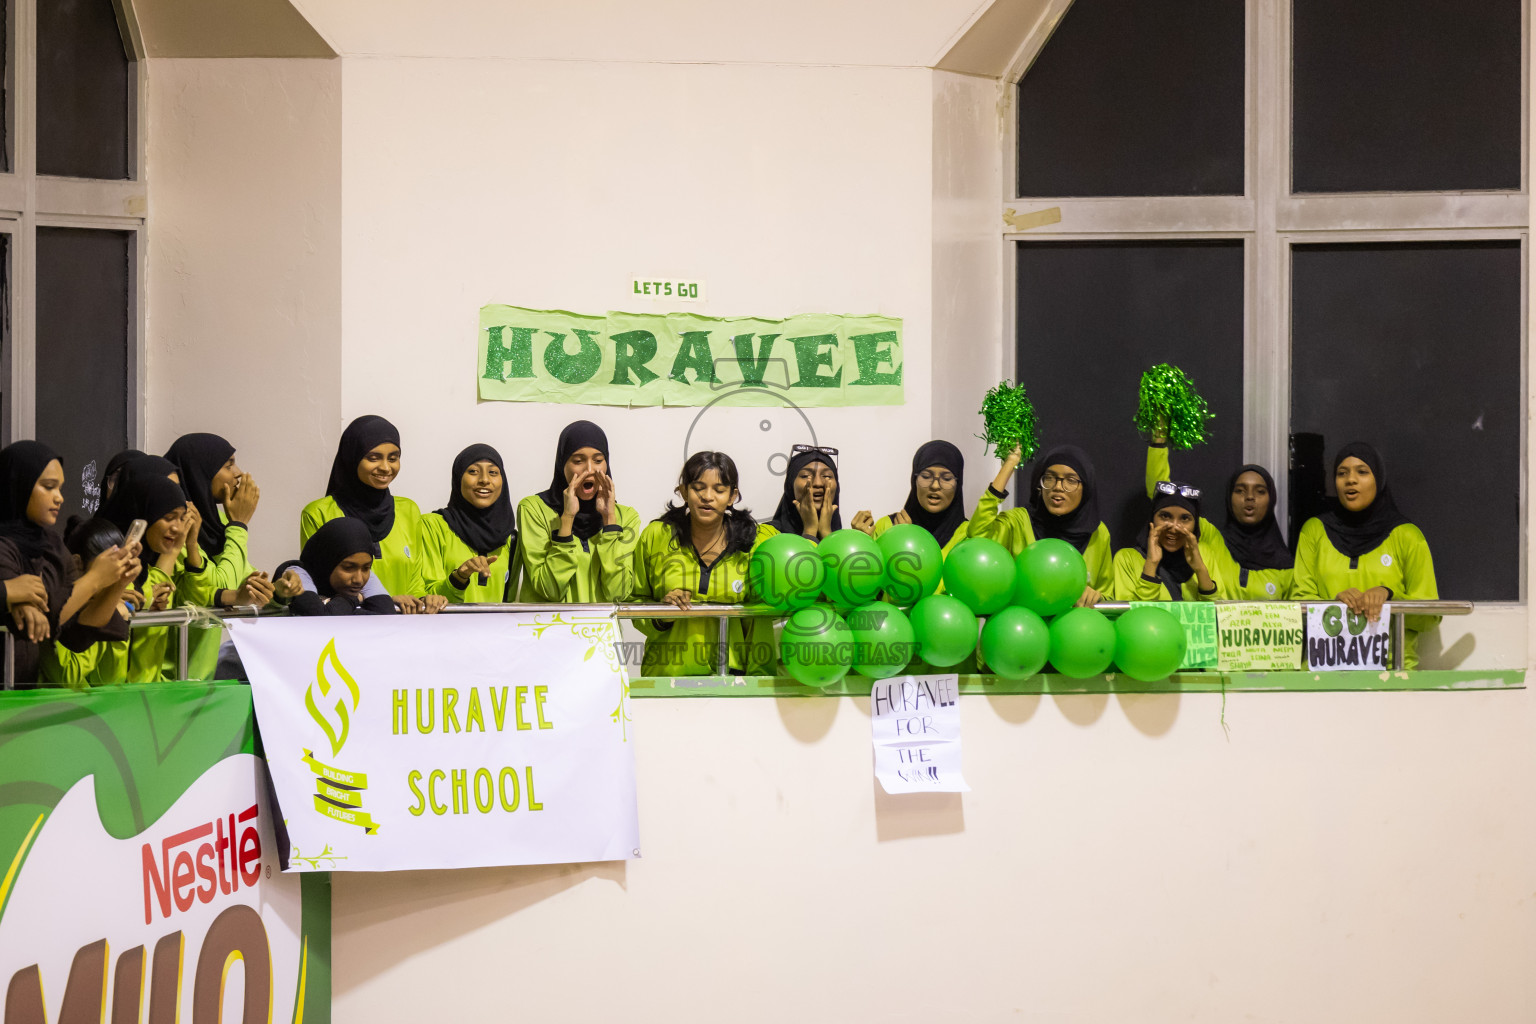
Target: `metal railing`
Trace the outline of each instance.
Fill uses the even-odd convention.
[[[719,605],[701,604],[685,610],[669,604],[615,604],[618,619],[657,619],[670,620],[708,618],[717,620],[716,674],[729,674],[729,621],[742,618],[785,618],[784,613],[765,605]],[[246,619],[288,616],[287,609],[264,610],[250,605],[226,609],[184,608],[138,613],[130,620],[130,628],[177,627],[178,678],[186,678],[189,658],[189,630],[194,624],[212,619]],[[1393,669],[1403,668],[1403,649],[1406,615],[1453,616],[1468,615],[1475,609],[1472,601],[1390,601],[1390,628]],[[498,612],[551,613],[589,607],[585,605],[522,603],[449,604],[442,613],[494,613]],[[0,626],[4,633],[4,689],[14,689],[14,639],[10,630]],[[1119,613],[1131,609],[1131,602],[1101,602],[1094,607],[1106,613]],[[1288,602],[1302,606],[1337,604],[1337,600],[1309,602]],[[1211,601],[1213,605],[1254,603],[1239,601]]]

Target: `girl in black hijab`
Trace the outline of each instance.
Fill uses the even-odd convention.
[[[1297,600],[1337,600],[1374,621],[1380,618],[1383,605],[1389,600],[1433,600],[1439,598],[1430,549],[1421,531],[1396,507],[1380,455],[1368,444],[1357,442],[1343,446],[1334,458],[1334,507],[1305,523],[1297,542],[1293,588]],[[1416,634],[1437,624],[1438,616],[1407,616],[1404,664],[1410,668],[1417,664]]]
[[[766,525],[773,527],[776,532],[800,534],[814,542],[843,527],[838,508],[839,483],[835,461],[837,449],[794,444],[786,470],[783,493],[773,516]]]
[[[495,603],[509,600],[509,579],[516,536],[515,516],[507,486],[505,466],[499,452],[488,444],[474,444],[462,450],[454,460],[451,473],[451,490],[448,504],[423,518],[423,549],[422,572],[428,591],[445,597],[451,603]]]
[[[1278,525],[1275,510],[1276,491],[1273,479],[1265,468],[1256,464],[1245,464],[1229,478],[1227,489],[1227,516],[1222,532],[1228,557],[1220,562],[1225,585],[1223,598],[1243,600],[1289,600],[1292,592],[1293,556]]]
[[[961,451],[949,441],[934,440],[921,445],[913,456],[908,495],[901,509],[876,521],[866,532],[878,538],[894,525],[915,524],[931,533],[945,553],[967,536],[967,521],[964,509],[964,461]],[[851,525],[862,530],[870,513],[860,511]]]
[[[1072,545],[1083,556],[1087,571],[1087,585],[1077,604],[1091,607],[1110,593],[1112,587],[1114,555],[1107,526],[1102,523],[1098,509],[1096,479],[1093,464],[1085,452],[1074,445],[1060,445],[1037,456],[1031,475],[1027,508],[999,509],[1021,461],[1017,447],[1004,459],[994,479],[980,499],[968,527],[969,535],[986,537],[998,541],[1016,555],[1038,539],[1060,539]]]
[[[1211,600],[1217,598],[1219,585],[1210,567],[1214,554],[1211,538],[1201,529],[1200,492],[1186,484],[1164,481],[1156,485],[1149,526],[1138,536],[1135,546],[1117,552],[1114,559],[1113,598],[1122,601],[1158,601]]]
[[[371,570],[394,598],[402,613],[434,613],[446,605],[446,598],[428,594],[420,569],[421,547],[421,512],[415,501],[391,494],[390,487],[401,469],[400,434],[390,422],[373,414],[355,419],[343,432],[330,473],[325,497],[309,503],[301,513],[300,542],[305,544],[324,523],[344,516],[362,521],[380,552]]]
[[[594,423],[582,419],[566,426],[559,435],[550,486],[521,500],[517,508],[519,567],[522,577],[518,600],[524,602],[588,603],[627,601],[635,590],[633,559],[640,532],[639,517],[633,508],[617,503],[606,433]]]
[[[302,590],[291,600],[290,609],[294,614],[303,616],[367,614],[391,614],[396,611],[395,602],[385,593],[367,594],[377,547],[366,524],[350,516],[328,521],[305,543],[299,560],[285,563],[275,573],[281,578],[292,569],[301,569]]]
[[[180,437],[166,453],[196,514],[197,541],[201,553],[210,560],[213,607],[264,606],[272,599],[273,586],[266,573],[254,569],[248,557],[248,524],[259,503],[260,491],[250,475],[242,472],[235,461],[235,447],[219,435],[197,432]],[[217,632],[199,631],[192,635],[215,648]],[[202,660],[193,652],[193,662]]]

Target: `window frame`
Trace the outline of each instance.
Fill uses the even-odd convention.
[[[1242,239],[1245,253],[1244,405],[1243,458],[1275,468],[1289,466],[1291,355],[1291,249],[1296,243],[1520,240],[1522,269],[1529,270],[1531,0],[1521,2],[1521,189],[1398,193],[1293,194],[1291,147],[1291,0],[1246,0],[1245,192],[1243,196],[1086,198],[1017,196],[1018,118],[1017,88],[1071,6],[1072,0],[1048,0],[1045,11],[1020,47],[1002,81],[1003,132],[1001,217],[1003,376],[1017,376],[1016,241]],[[1479,602],[1486,605],[1525,606],[1529,591],[1529,425],[1523,419],[1520,440],[1519,523],[1519,599],[1513,602]],[[1529,402],[1529,279],[1521,276],[1521,393]],[[1277,518],[1288,529],[1288,473],[1277,472]]]
[[[11,234],[9,273],[12,284],[11,345],[0,366],[9,403],[0,420],[0,443],[34,436],[36,420],[36,229],[43,226],[130,231],[130,354],[127,386],[129,446],[141,446],[145,436],[145,408],[142,400],[146,350],[147,190],[144,172],[146,153],[146,55],[131,0],[112,0],[132,67],[129,127],[130,178],[125,180],[86,179],[36,174],[37,109],[36,104],[37,5],[49,0],[9,0],[7,46],[8,111],[12,149],[10,172],[0,172],[0,230]]]

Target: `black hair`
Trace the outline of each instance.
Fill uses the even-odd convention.
[[[739,494],[739,475],[734,461],[726,453],[715,451],[700,451],[689,457],[681,471],[677,488],[679,495],[686,495],[688,488],[710,470],[716,471],[722,484]],[[750,551],[756,539],[757,523],[749,511],[732,504],[724,510],[724,521],[726,532],[726,545],[720,556],[724,557],[738,551]],[[682,504],[669,503],[659,520],[669,525],[678,544],[684,548],[691,548],[692,542],[686,498]]]
[[[89,566],[99,555],[115,546],[121,546],[125,539],[123,532],[111,521],[100,517],[86,518],[76,515],[68,519],[65,531],[65,545],[72,554],[79,556],[84,565]]]

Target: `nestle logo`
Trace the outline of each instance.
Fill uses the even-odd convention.
[[[228,895],[238,890],[241,884],[254,885],[260,879],[262,851],[257,822],[259,811],[256,804],[237,814],[233,813],[164,838],[159,845],[158,864],[154,843],[144,843],[142,849],[145,923],[151,925],[156,904],[162,917],[169,918],[173,910],[185,913],[195,902],[210,903],[218,894]]]

